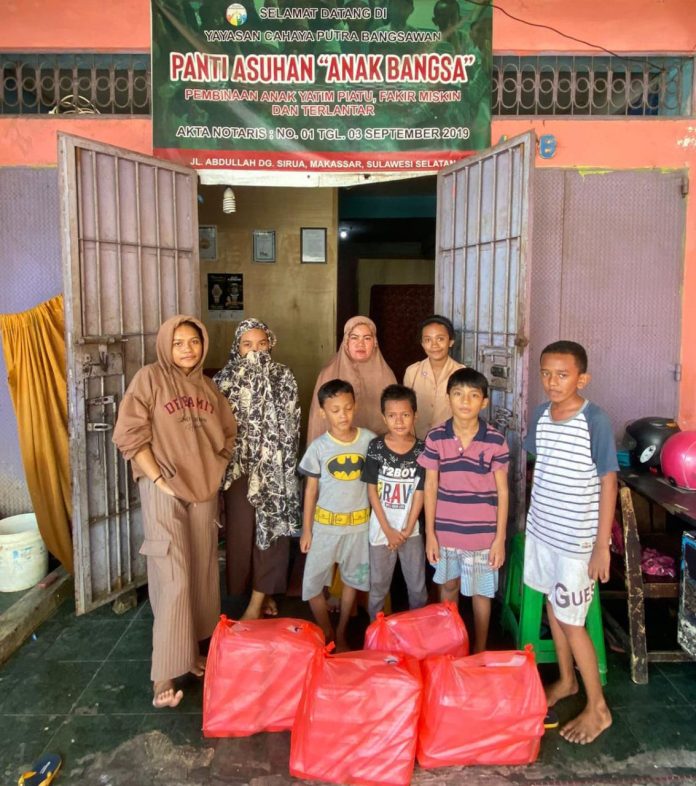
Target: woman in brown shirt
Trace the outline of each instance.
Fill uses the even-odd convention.
[[[226,400],[202,371],[209,339],[204,325],[193,316],[177,315],[164,322],[157,335],[157,362],[145,366],[133,377],[120,406],[112,440],[130,463],[139,488],[145,539],[139,552],[147,557],[149,595],[154,617],[151,678],[154,684],[154,707],[176,707],[184,694],[175,687],[174,679],[190,671],[201,676],[206,660],[200,655],[199,642],[211,636],[220,613],[219,573],[217,564],[218,492],[236,436],[236,422]]]

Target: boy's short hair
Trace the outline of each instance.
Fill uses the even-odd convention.
[[[382,414],[384,415],[387,401],[408,401],[414,413],[417,411],[417,400],[415,392],[409,387],[398,384],[392,384],[383,389],[380,399],[380,405]]]
[[[421,341],[422,339],[423,330],[428,326],[432,324],[438,324],[444,326],[448,332],[450,340],[455,339],[455,333],[453,324],[449,318],[435,314],[428,317],[421,322],[419,326],[419,336]]]
[[[469,367],[465,367],[457,370],[450,375],[448,379],[446,391],[448,395],[452,389],[456,387],[468,387],[480,390],[484,398],[488,398],[488,382],[486,377],[481,373],[474,369]]]
[[[583,346],[576,342],[565,340],[559,340],[548,345],[541,351],[540,360],[546,354],[567,354],[573,356],[580,373],[583,374],[587,372],[588,364],[588,360],[587,353]]]
[[[338,378],[327,381],[318,389],[317,396],[320,407],[323,408],[325,402],[329,399],[341,394],[350,394],[355,401],[354,389],[350,382]]]

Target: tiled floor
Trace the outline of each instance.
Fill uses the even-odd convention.
[[[289,734],[264,734],[241,740],[205,740],[201,734],[202,682],[193,678],[185,684],[185,698],[176,710],[154,711],[150,702],[149,664],[151,619],[150,605],[144,599],[136,608],[117,618],[108,606],[78,619],[69,601],[0,669],[0,771],[2,784],[15,784],[19,774],[44,750],[62,754],[65,766],[55,784],[89,786],[141,786],[155,784],[283,786],[293,782],[287,771]],[[649,685],[636,687],[629,679],[627,657],[612,653],[606,694],[614,715],[614,726],[590,747],[573,747],[551,731],[544,737],[539,761],[530,767],[458,768],[414,773],[414,784],[610,784],[696,783],[696,663],[651,665]],[[283,603],[280,610],[295,616],[306,613],[306,607],[291,598]],[[579,701],[569,700],[558,708],[562,721],[573,713]],[[241,609],[230,603],[223,611],[234,617]],[[358,641],[361,633],[358,625],[353,632]]]

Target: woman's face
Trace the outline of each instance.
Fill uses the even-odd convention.
[[[437,323],[432,323],[423,328],[421,336],[421,344],[424,351],[430,360],[435,361],[441,361],[445,360],[449,353],[450,348],[453,346],[454,342],[450,337],[446,327]]]
[[[370,327],[365,324],[358,324],[352,328],[347,337],[347,352],[350,358],[356,362],[364,362],[370,359],[376,347],[376,339]]]
[[[199,363],[203,352],[203,344],[197,330],[189,324],[182,324],[174,330],[172,345],[172,359],[175,365],[188,375]]]
[[[253,328],[243,333],[239,342],[239,352],[241,357],[245,357],[250,351],[258,352],[270,350],[270,344],[268,336],[264,330],[260,328]]]

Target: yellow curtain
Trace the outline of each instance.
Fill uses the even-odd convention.
[[[68,572],[73,573],[73,555],[70,529],[71,507],[71,490],[68,445],[66,371],[66,356],[64,332],[63,297],[58,296],[26,312],[0,316],[0,325],[10,391],[17,419],[20,445],[27,484],[42,537],[48,550],[60,561]]]

